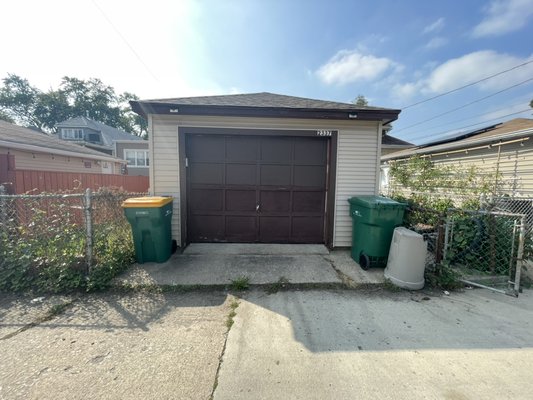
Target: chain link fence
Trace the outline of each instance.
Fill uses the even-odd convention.
[[[95,193],[88,189],[85,194],[69,194],[9,195],[4,194],[0,185],[0,290],[20,290],[33,289],[56,292],[69,289],[82,288],[90,289],[102,287],[114,276],[134,261],[134,253],[130,227],[124,215],[121,204],[126,198],[142,195],[142,193],[128,193],[103,189]]]
[[[526,231],[527,221],[526,215],[494,211],[477,211],[449,210],[446,225],[444,253],[444,262],[461,273],[463,283],[481,287],[508,294],[518,295],[524,258],[529,256],[527,249],[531,247]]]

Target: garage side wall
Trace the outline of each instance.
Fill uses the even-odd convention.
[[[372,195],[377,194],[377,179],[379,172],[377,160],[379,152],[380,139],[379,125],[375,123],[362,123],[354,129],[339,130],[337,162],[336,201],[334,238],[333,242],[335,247],[344,247],[351,246],[352,232],[352,221],[350,216],[348,198],[357,195]]]
[[[172,228],[173,239],[180,243],[181,239],[180,198],[180,177],[178,127],[244,128],[251,129],[273,129],[338,130],[338,137],[336,194],[333,243],[335,247],[351,246],[351,221],[347,199],[353,195],[376,194],[379,174],[378,161],[380,142],[380,126],[379,122],[353,121],[342,121],[254,118],[151,115],[151,127],[150,138],[152,162],[152,170],[150,176],[150,185],[154,195],[170,195],[174,197]]]
[[[152,120],[150,138],[151,151],[150,152],[152,168],[150,175],[150,186],[152,194],[159,196],[170,196],[174,197],[173,207],[172,230],[173,239],[180,243],[181,238],[180,225],[181,222],[179,209],[180,211],[179,164],[178,130],[176,121],[171,119],[154,117]]]

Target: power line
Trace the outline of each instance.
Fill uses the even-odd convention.
[[[470,102],[463,105],[447,111],[443,113],[439,114],[427,119],[408,126],[400,129],[395,132],[397,132],[417,126],[436,119],[442,116],[447,115],[454,112],[467,107],[471,105],[482,101],[514,88],[520,86],[533,80],[533,77],[526,80],[506,88],[499,91],[486,96],[475,100]]]
[[[521,102],[516,104],[503,108],[468,117],[456,120],[446,123],[424,129],[425,134],[410,137],[410,133],[403,134],[403,137],[405,137],[409,140],[415,139],[427,135],[427,131],[442,128],[443,126],[447,126],[455,124],[461,122],[484,116],[493,114],[499,111],[509,110],[518,106],[522,106],[525,102]],[[516,113],[520,113],[528,111],[533,111],[531,108],[529,108]],[[412,132],[415,133],[417,132]]]
[[[457,128],[458,133],[463,129],[472,127],[485,124],[492,121],[499,120],[506,117],[515,115],[520,114],[527,111],[530,111],[530,109],[526,109],[524,110],[504,115],[477,123],[464,126]],[[445,130],[447,131],[443,131],[429,135],[431,136],[437,136],[445,134],[450,132],[450,130]],[[425,142],[428,143],[430,142]]]
[[[437,95],[417,102],[400,108],[403,110],[407,109],[433,100],[444,96],[458,91],[475,85],[503,74],[519,68],[528,64],[533,63],[533,60],[531,60],[515,66],[511,68],[497,73],[476,81],[470,83],[451,90]]]
[[[95,0],[91,0],[95,6],[110,25],[118,35],[131,51],[139,61],[154,79],[154,80],[159,81],[155,75],[148,66],[143,60],[133,47],[127,40],[113,23],[103,10],[97,3]]]

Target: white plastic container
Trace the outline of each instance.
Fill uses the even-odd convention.
[[[403,227],[399,227],[394,230],[392,242],[390,248],[388,260],[384,273],[385,278],[389,279],[393,284],[399,287],[412,290],[418,290],[424,288],[424,278],[425,262],[427,250],[427,242],[425,242],[422,235]]]

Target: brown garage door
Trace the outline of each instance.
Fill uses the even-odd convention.
[[[327,165],[327,140],[323,138],[307,137],[235,136],[226,135],[187,135],[188,180],[188,237],[191,242],[251,242],[274,243],[323,243]]]

